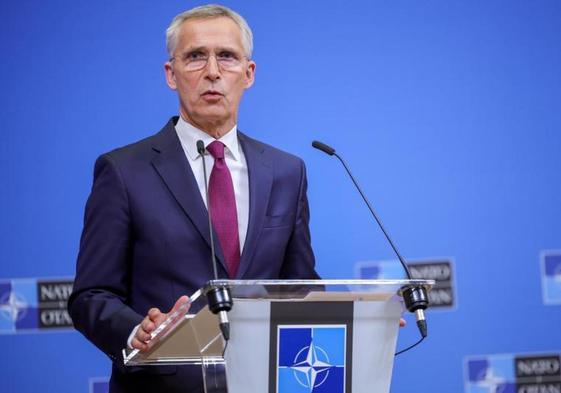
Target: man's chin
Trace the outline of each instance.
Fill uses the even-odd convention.
[[[204,111],[206,112],[200,114],[198,117],[201,121],[201,122],[213,124],[220,124],[225,123],[228,121],[229,117],[227,114],[222,111],[214,111],[210,110],[208,111]]]
[[[208,131],[210,129],[222,128],[223,126],[229,128],[226,130],[222,130],[222,132],[227,132],[235,123],[235,119],[223,110],[211,110],[214,108],[207,108],[207,110],[194,113],[189,118],[194,125],[200,128],[204,131]]]

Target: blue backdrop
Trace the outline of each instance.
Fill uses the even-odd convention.
[[[429,392],[463,392],[465,357],[479,355],[561,352],[561,306],[543,302],[540,251],[561,249],[561,2],[554,0],[530,1],[396,1],[285,1],[279,2],[235,1],[224,2],[246,17],[255,34],[256,83],[244,97],[238,122],[242,131],[302,157],[308,166],[313,242],[320,274],[326,278],[352,278],[357,261],[393,259],[392,254],[339,164],[309,146],[313,138],[333,145],[346,157],[406,258],[452,257],[455,263],[457,306],[450,310],[429,313],[430,337],[421,347],[396,359],[392,392]],[[101,153],[155,133],[177,110],[177,98],[164,84],[164,31],[173,16],[196,3],[181,1],[77,1],[5,0],[0,3],[1,102],[0,119],[0,242],[1,280],[73,277],[84,206],[91,185],[94,159]],[[90,379],[109,375],[110,361],[75,331],[0,334],[0,371],[6,392],[88,392]],[[400,332],[400,348],[417,339],[412,322]],[[10,313],[3,308],[1,318]]]

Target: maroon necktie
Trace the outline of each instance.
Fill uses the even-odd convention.
[[[224,255],[230,278],[235,278],[238,269],[240,257],[240,250],[237,215],[235,196],[231,174],[226,164],[224,156],[224,144],[218,141],[214,141],[207,146],[207,149],[214,158],[214,165],[212,169],[209,181],[209,200],[212,224],[217,235]]]

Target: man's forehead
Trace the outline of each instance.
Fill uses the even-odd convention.
[[[222,17],[202,18],[196,18],[187,20],[181,25],[178,46],[183,47],[214,47],[243,48],[241,30],[237,24],[230,18],[221,16]]]

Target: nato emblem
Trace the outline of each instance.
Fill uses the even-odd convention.
[[[18,331],[25,330],[36,329],[38,325],[38,313],[37,288],[35,280],[11,280],[0,282],[0,333],[12,333]]]
[[[66,308],[66,304],[72,290],[73,280],[31,279],[0,280],[0,334],[7,334],[59,328],[72,328],[72,321]]]
[[[561,362],[559,354],[514,355],[492,355],[484,357],[469,358],[466,363],[466,393],[500,393],[561,392],[561,375],[560,366]]]
[[[545,304],[561,304],[561,250],[556,251],[544,251],[541,253],[542,275],[542,280],[543,300]]]
[[[277,339],[277,393],[345,393],[346,363],[346,340],[347,330],[346,325],[279,325]]]
[[[468,359],[466,366],[466,393],[517,393],[515,379],[515,371],[513,365],[513,356],[504,356],[496,355],[479,358],[474,358]]]

